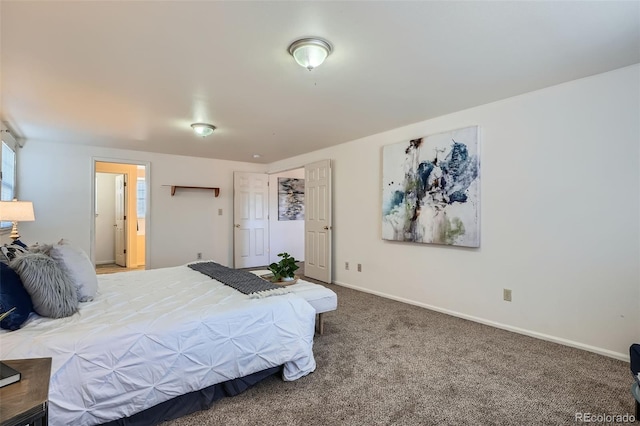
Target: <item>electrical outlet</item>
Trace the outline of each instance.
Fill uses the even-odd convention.
[[[511,302],[512,300],[512,290],[510,289],[503,289],[503,300],[506,301]]]
[[[221,209],[218,209],[218,215],[223,215],[223,209],[219,208]]]
[[[198,252],[197,255],[197,260],[201,260],[202,258],[202,253]]]
[[[362,271],[362,266],[359,262],[357,265],[357,271],[360,272]]]
[[[349,270],[349,262],[345,262],[345,270]]]

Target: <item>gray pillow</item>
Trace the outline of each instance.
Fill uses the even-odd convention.
[[[62,240],[57,244],[52,246],[49,251],[49,256],[55,260],[68,276],[75,288],[78,299],[81,302],[92,301],[96,295],[98,286],[97,276],[93,265],[90,259],[82,249],[70,244],[67,240]]]
[[[10,263],[10,267],[15,270],[20,277],[24,287],[31,297],[34,309],[41,316],[53,318],[59,318],[71,316],[78,310],[78,300],[75,287],[67,275],[53,258],[41,253],[28,253],[13,259]]]
[[[50,255],[50,251],[52,247],[52,244],[44,244],[36,243],[33,245],[28,247],[28,251],[32,253],[42,253],[48,255]]]

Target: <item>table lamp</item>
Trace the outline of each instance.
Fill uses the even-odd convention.
[[[0,221],[9,221],[13,222],[12,232],[11,230],[10,238],[14,241],[20,237],[18,233],[17,224],[20,221],[34,221],[35,219],[33,203],[29,201],[18,201],[15,199],[12,201],[0,201]]]

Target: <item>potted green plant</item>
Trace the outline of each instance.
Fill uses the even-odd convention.
[[[285,252],[278,254],[278,256],[283,258],[277,263],[273,263],[269,265],[268,269],[272,272],[273,276],[272,281],[276,282],[281,281],[293,281],[295,278],[295,271],[300,268],[296,263],[297,261],[294,257]]]

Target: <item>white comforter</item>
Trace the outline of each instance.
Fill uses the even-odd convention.
[[[52,357],[52,371],[49,394],[49,424],[54,425],[93,425],[128,416],[179,395],[275,366],[284,365],[284,380],[294,380],[316,370],[312,349],[314,332],[315,310],[302,297],[289,294],[253,299],[185,266],[105,275],[99,276],[99,293],[93,302],[81,303],[79,312],[68,318],[54,320],[33,315],[19,331],[0,333],[0,359]]]

